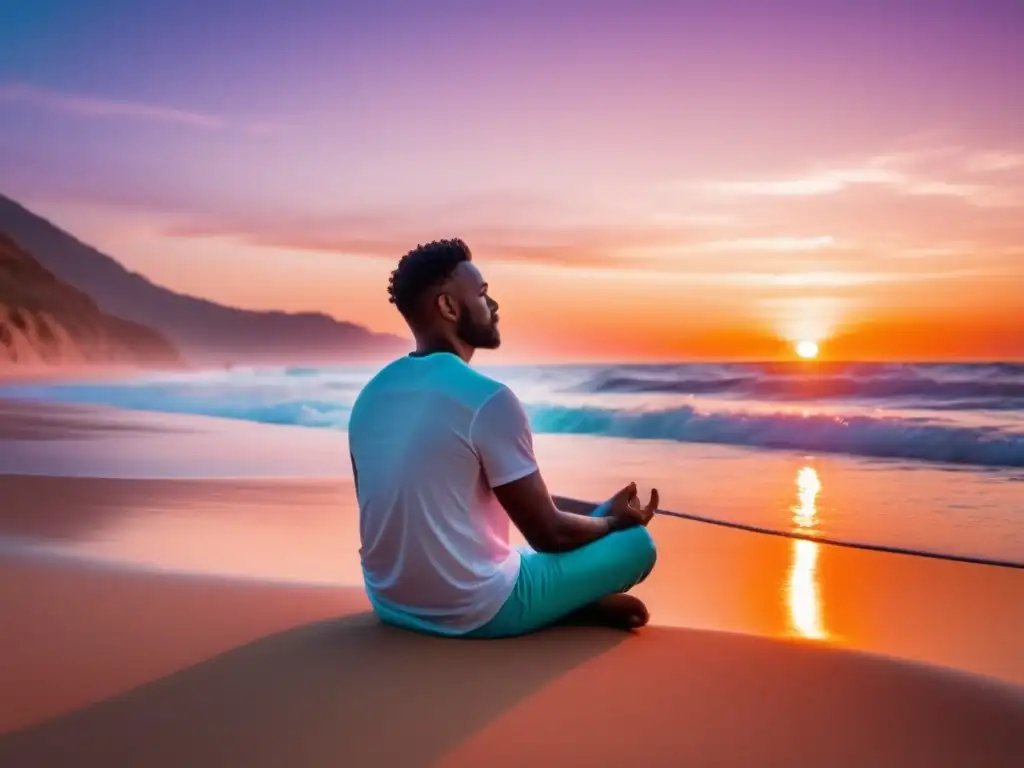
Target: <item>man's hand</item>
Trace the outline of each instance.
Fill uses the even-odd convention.
[[[646,506],[642,506],[638,496],[636,482],[632,482],[611,497],[608,515],[615,520],[616,526],[623,528],[638,525],[646,526],[653,517],[659,506],[659,494],[657,489],[652,489],[650,499]]]

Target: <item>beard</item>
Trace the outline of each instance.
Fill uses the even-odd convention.
[[[468,311],[461,312],[455,328],[457,337],[463,342],[474,349],[497,349],[501,344],[500,334],[496,322],[480,323],[473,320]]]

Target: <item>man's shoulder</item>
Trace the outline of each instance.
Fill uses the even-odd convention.
[[[400,357],[385,364],[374,373],[360,389],[360,393],[371,391],[375,388],[388,381],[398,369],[402,367],[405,358]]]
[[[378,394],[386,400],[390,398],[394,389],[407,390],[414,387],[421,395],[437,394],[441,398],[458,400],[469,409],[476,410],[499,394],[510,395],[511,391],[506,384],[472,367],[457,357],[445,355],[428,360],[406,356],[390,362],[377,372],[362,388],[356,398],[353,410],[369,402],[376,402]]]
[[[499,391],[508,389],[507,385],[501,381],[467,364],[454,367],[455,377],[461,382],[488,397]]]
[[[351,417],[374,404],[383,390],[387,390],[400,374],[400,370],[402,366],[402,357],[386,364],[378,370],[361,386],[352,403],[350,410]]]

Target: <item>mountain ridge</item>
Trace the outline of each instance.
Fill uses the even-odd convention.
[[[357,359],[373,359],[407,351],[412,343],[396,335],[375,333],[356,323],[339,320],[320,312],[259,311],[229,306],[202,297],[173,291],[147,278],[7,196],[0,194],[0,231],[5,231],[21,248],[30,253],[55,276],[91,297],[104,313],[153,328],[168,336],[193,363],[347,362]]]

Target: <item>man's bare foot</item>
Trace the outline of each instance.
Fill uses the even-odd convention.
[[[603,626],[621,629],[636,629],[647,624],[650,617],[646,605],[636,597],[622,592],[601,598],[568,616],[566,623]]]

